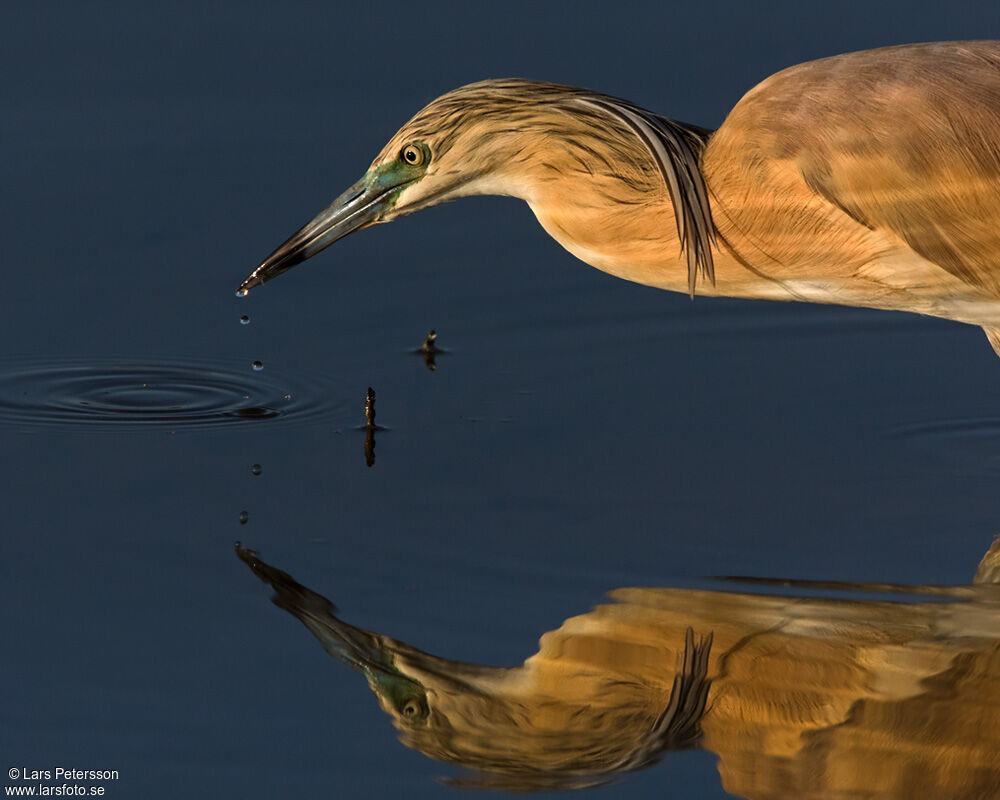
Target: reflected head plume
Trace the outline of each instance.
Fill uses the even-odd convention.
[[[667,751],[696,745],[710,684],[706,676],[712,636],[697,638],[689,628],[678,664],[663,664],[651,675],[624,668],[618,672],[594,669],[582,661],[537,655],[520,667],[503,669],[453,661],[428,654],[396,640],[351,626],[336,618],[334,606],[327,599],[296,582],[291,576],[263,562],[255,552],[236,544],[237,556],[275,590],[274,603],[300,620],[331,655],[364,674],[382,709],[391,715],[404,744],[439,760],[459,764],[474,771],[474,777],[453,781],[471,787],[531,790],[576,788],[606,782],[613,775],[652,765]]]

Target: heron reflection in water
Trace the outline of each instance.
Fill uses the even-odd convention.
[[[463,785],[520,790],[583,788],[654,763],[668,750],[699,745],[716,753],[724,790],[748,798],[923,800],[995,797],[1000,789],[1000,539],[983,559],[973,585],[947,588],[828,584],[824,588],[908,593],[892,602],[674,589],[619,589],[610,595],[615,602],[570,619],[541,638],[540,650],[519,667],[505,669],[451,661],[341,621],[331,602],[260,559],[256,553],[237,544],[237,555],[275,591],[273,602],[299,619],[332,655],[363,673],[382,708],[392,717],[404,743],[434,758],[473,769]]]
[[[766,79],[744,95],[716,131],[674,121],[622,100],[588,90],[525,80],[489,80],[459,88],[430,103],[394,135],[361,179],[277,249],[239,286],[240,295],[293,267],[349,233],[463,196],[486,193],[525,199],[546,231],[581,261],[628,280],[675,291],[774,300],[797,300],[910,311],[981,326],[1000,355],[1000,42],[950,42],[899,46],[836,56],[791,67]]]

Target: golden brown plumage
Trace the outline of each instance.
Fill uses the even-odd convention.
[[[425,107],[390,140],[361,181],[271,255],[240,287],[243,293],[306,258],[347,233],[467,194],[502,194],[525,199],[546,231],[583,261],[620,277],[661,288],[714,295],[830,303],[912,311],[984,326],[996,348],[1000,323],[1000,42],[957,42],[900,46],[843,55],[795,66],[768,78],[745,94],[716,132],[670,121],[621,100],[581,89],[523,80],[486,81],[454,90]]]
[[[539,650],[520,666],[504,669],[450,661],[340,621],[331,603],[239,546],[237,553],[275,591],[274,602],[302,621],[330,653],[364,673],[383,710],[391,715],[403,742],[431,757],[479,771],[473,785],[526,790],[578,788],[653,764],[669,750],[700,745],[716,753],[725,791],[756,800],[840,800],[844,798],[895,800],[995,797],[1000,787],[1000,605],[995,569],[1000,541],[985,556],[972,586],[940,587],[804,584],[813,596],[647,588],[619,589],[610,596],[616,601],[570,619],[541,638]],[[816,597],[817,590],[907,593],[893,602]]]
[[[771,77],[746,94],[713,137],[705,154],[704,170],[716,201],[717,219],[739,255],[769,277],[788,283],[787,292],[832,302],[915,311],[989,326],[1000,320],[1000,43],[981,42],[916,45],[856,53],[799,65]]]

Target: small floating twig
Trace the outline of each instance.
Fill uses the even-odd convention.
[[[421,352],[426,353],[431,353],[431,354],[439,352],[436,343],[437,335],[436,330],[431,329],[428,333],[424,342],[420,349]]]
[[[368,387],[365,397],[364,412],[366,421],[364,426],[365,436],[364,450],[366,463],[367,467],[372,467],[375,462],[375,438],[374,434],[376,430],[383,430],[375,422],[375,393],[372,387]]]
[[[415,352],[423,357],[425,365],[430,371],[434,371],[436,367],[435,357],[439,354],[443,352],[436,344],[437,334],[436,330],[432,329],[428,332],[423,344]]]
[[[368,387],[365,397],[364,409],[365,419],[365,428],[371,430],[379,429],[375,422],[375,393],[372,387]]]

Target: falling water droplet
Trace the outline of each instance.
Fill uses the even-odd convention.
[[[259,360],[255,360],[252,364],[252,369],[255,371],[261,371],[263,368],[263,363]]]
[[[237,297],[246,297],[248,293],[248,289],[238,289],[235,293]]]
[[[262,474],[262,465],[256,463],[251,466],[251,473],[256,476]]]
[[[239,520],[240,524],[247,524],[249,517],[248,511],[244,510],[239,513]]]
[[[250,317],[247,315],[242,315],[240,318],[240,322],[242,325],[246,325],[250,323]]]

